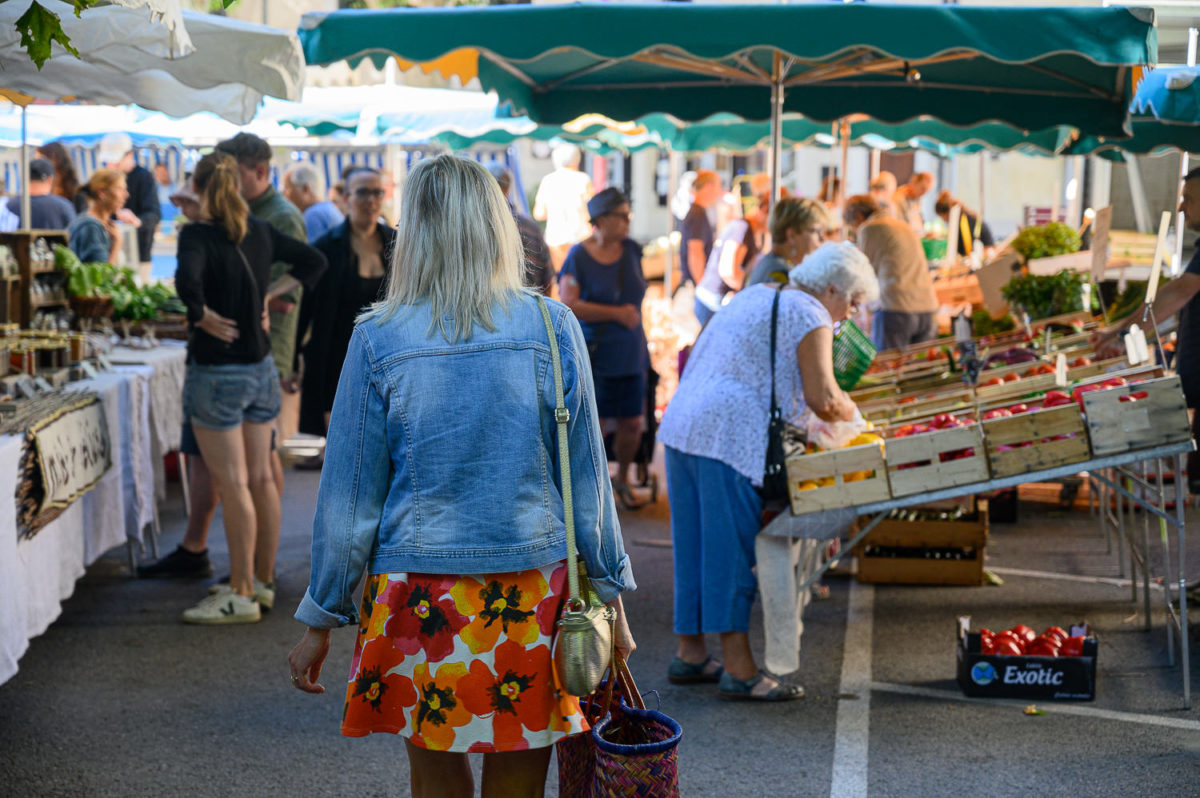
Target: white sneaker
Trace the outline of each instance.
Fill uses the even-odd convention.
[[[240,596],[230,590],[220,592],[207,596],[194,607],[183,612],[182,619],[186,623],[211,625],[253,623],[261,620],[261,612],[259,604],[253,599]]]
[[[275,600],[275,582],[263,582],[253,577],[253,596],[256,602],[265,610],[272,610]],[[209,594],[232,593],[233,590],[228,582],[222,582],[209,586]]]

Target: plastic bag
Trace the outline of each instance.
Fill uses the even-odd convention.
[[[821,419],[810,409],[806,409],[799,426],[808,430],[808,440],[822,450],[829,450],[843,448],[855,437],[868,429],[867,423],[863,418],[857,406],[852,417],[849,421],[826,421]]]

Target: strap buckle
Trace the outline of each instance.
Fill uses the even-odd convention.
[[[569,422],[570,418],[570,414],[568,409],[564,407],[559,407],[555,409],[555,418],[557,423],[564,424]]]

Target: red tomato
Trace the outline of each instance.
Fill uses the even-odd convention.
[[[931,348],[927,350],[926,356],[927,360],[931,361],[939,359],[941,356],[941,352],[936,348]]]
[[[1003,380],[1006,382],[1012,382],[1019,381],[1022,377],[1014,372],[1010,372],[1004,376]]]
[[[1075,388],[1072,392],[1072,397],[1082,410],[1084,407],[1083,395],[1092,391],[1101,390],[1103,386],[1098,383],[1092,383],[1090,384],[1082,385]]]
[[[1021,648],[1013,638],[1002,638],[998,636],[994,639],[993,655],[1010,656],[1020,656],[1024,653]]]
[[[1042,634],[1042,637],[1052,638],[1056,639],[1059,646],[1069,637],[1066,631],[1060,627],[1056,626],[1046,628]]]
[[[1082,656],[1082,652],[1085,639],[1085,636],[1068,636],[1062,644],[1060,651],[1060,656]]]
[[[940,413],[935,415],[931,421],[931,426],[936,429],[944,429],[956,426],[956,422],[953,416],[947,413]]]
[[[929,432],[935,428],[930,425],[924,424],[913,424],[913,432],[910,434],[921,434]]]
[[[895,430],[891,437],[896,438],[906,437],[910,435],[914,434],[914,425],[903,425]]]
[[[1074,368],[1087,366],[1092,364],[1092,360],[1090,358],[1083,356],[1077,358],[1070,363],[1070,367]]]
[[[1019,403],[1009,407],[1008,410],[1012,415],[1016,415],[1027,412],[1030,408],[1024,403]]]
[[[1072,404],[1072,400],[1070,396],[1064,392],[1059,390],[1047,391],[1043,401],[1043,407],[1047,408]]]
[[[1022,624],[1018,624],[1009,630],[1021,638],[1024,639],[1027,644],[1033,642],[1037,636],[1034,630],[1026,625]]]
[[[1114,377],[1104,380],[1099,384],[1103,388],[1121,387],[1127,384],[1126,379],[1119,377]]]
[[[905,404],[912,403],[916,401],[916,397],[903,397],[898,400],[896,404]]]
[[[992,377],[983,383],[983,386],[986,387],[1000,385],[1004,384],[1004,379],[1000,377]]]
[[[1059,653],[1059,649],[1052,641],[1045,638],[1037,638],[1027,647],[1026,652],[1027,656],[1057,657]]]
[[[1010,417],[1013,415],[1011,411],[1005,408],[995,408],[984,413],[983,419],[988,420],[993,418]]]
[[[1043,364],[1037,367],[1037,371],[1038,375],[1053,374],[1057,373],[1055,367],[1049,364]]]
[[[1148,398],[1148,391],[1139,391],[1131,394],[1120,396],[1118,399],[1119,402],[1133,402]]]

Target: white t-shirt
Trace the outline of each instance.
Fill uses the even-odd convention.
[[[751,480],[755,486],[761,486],[766,454],[771,388],[770,360],[771,306],[777,290],[769,285],[756,285],[739,292],[709,323],[700,335],[688,359],[682,379],[662,419],[657,436],[663,444],[684,453],[719,460]],[[812,329],[834,326],[827,310],[815,297],[798,289],[784,289],[780,296],[776,350],[776,397],[785,419],[797,423],[806,410],[797,358],[797,345]]]
[[[586,204],[591,194],[591,180],[585,173],[568,169],[559,169],[542,179],[535,201],[535,206],[541,206],[546,212],[545,241],[550,246],[559,246],[577,243],[590,235],[591,229]]]

